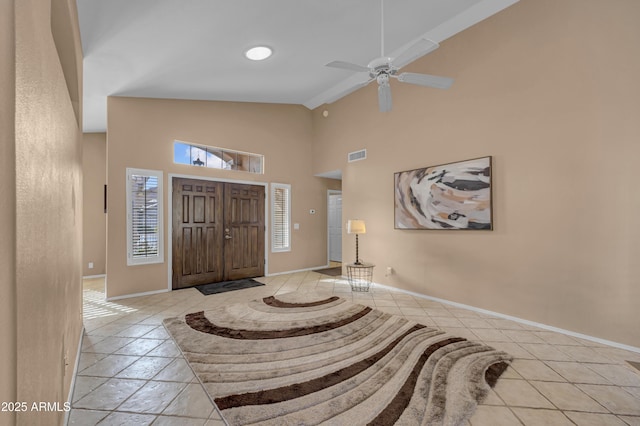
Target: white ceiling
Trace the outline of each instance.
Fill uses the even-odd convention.
[[[334,60],[344,60],[364,65],[380,55],[380,0],[369,0],[77,0],[84,58],[84,132],[106,132],[106,97],[111,95],[143,97],[301,104],[311,109],[318,107],[325,92],[337,85],[347,85],[355,73],[323,66]],[[385,55],[394,56],[394,52],[422,37],[440,42],[509,6],[519,0],[386,0],[385,5]],[[261,44],[274,48],[273,57],[261,62],[248,61],[243,54],[248,47]]]

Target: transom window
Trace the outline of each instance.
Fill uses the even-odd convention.
[[[174,163],[179,164],[186,164],[199,167],[204,167],[227,170],[242,171],[259,174],[263,174],[264,155],[238,151],[222,148],[196,145],[178,141],[174,141]]]

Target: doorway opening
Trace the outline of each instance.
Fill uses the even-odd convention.
[[[328,262],[329,266],[339,266],[342,261],[342,191],[334,190],[328,190],[328,198],[327,202],[328,210],[327,220],[328,226]]]
[[[192,178],[172,177],[172,254],[171,289],[177,289],[224,281],[263,276],[265,269],[265,187],[261,185],[230,182],[201,180]]]

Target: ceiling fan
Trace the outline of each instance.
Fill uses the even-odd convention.
[[[399,70],[406,65],[438,48],[439,44],[423,37],[405,49],[395,57],[388,57],[384,55],[384,0],[381,0],[381,56],[373,60],[366,66],[343,61],[336,61],[330,62],[325,66],[359,72],[363,73],[361,78],[345,89],[341,87],[335,94],[329,94],[325,103],[331,103],[364,86],[375,80],[378,84],[378,92],[379,108],[381,112],[391,111],[392,106],[391,90],[389,82],[392,77],[400,82],[442,89],[447,89],[454,83],[452,78],[431,75],[406,72],[398,74]]]

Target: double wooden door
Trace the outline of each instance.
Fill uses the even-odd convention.
[[[173,261],[173,290],[197,285],[264,275],[264,243],[265,229],[264,214],[265,190],[263,186],[197,180],[193,179],[173,178],[173,239],[172,243]]]

